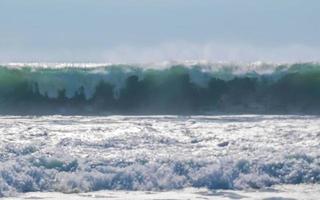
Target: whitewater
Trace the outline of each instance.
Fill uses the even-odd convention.
[[[166,62],[164,63],[136,64],[5,63],[0,66],[0,196],[4,199],[169,199],[319,199],[320,190],[320,63],[294,63],[290,64],[262,63],[252,63]]]
[[[301,199],[314,199],[319,194],[320,172],[320,118],[316,116],[276,115],[231,115],[209,116],[63,116],[2,116],[0,122],[1,139],[0,146],[0,194],[5,197],[14,196],[18,198],[70,198],[76,199],[114,196],[118,198],[133,198],[137,195],[144,199],[171,196],[176,199],[203,197],[208,199],[218,197],[225,199],[238,197],[252,199],[265,195],[265,199],[285,197],[295,199],[298,192]],[[84,193],[98,191],[94,193]]]

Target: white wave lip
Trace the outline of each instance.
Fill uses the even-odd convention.
[[[0,143],[0,196],[11,196],[27,192],[87,192],[101,190],[121,190],[158,191],[188,188],[229,189],[254,189],[265,188],[273,185],[292,184],[320,184],[320,118],[315,116],[285,116],[239,115],[237,116],[193,116],[189,117],[171,116],[113,116],[107,117],[69,116],[48,116],[36,117],[2,116],[0,122],[0,128],[2,139]]]

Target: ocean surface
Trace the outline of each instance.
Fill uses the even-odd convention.
[[[46,116],[0,116],[0,123],[0,195],[12,199],[90,199],[98,198],[109,199],[261,199],[318,199],[320,191],[320,117],[312,115],[212,115],[187,116],[175,115],[121,116],[71,116],[50,115]]]
[[[77,64],[9,63],[0,65],[0,197],[11,199],[176,199],[317,199],[320,195],[320,63],[271,64],[258,62],[249,64],[215,63],[186,61],[181,63],[170,62],[145,64]]]

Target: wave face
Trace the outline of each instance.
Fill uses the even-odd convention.
[[[111,113],[130,114],[186,114],[191,113],[196,114],[213,112],[230,113],[306,113],[315,114],[320,112],[320,64],[314,63],[300,63],[287,65],[255,64],[248,65],[224,64],[185,64],[175,64],[159,67],[155,65],[144,66],[138,65],[116,65],[85,67],[81,65],[65,66],[26,65],[20,66],[4,65],[0,67],[0,104],[1,114],[107,114]]]

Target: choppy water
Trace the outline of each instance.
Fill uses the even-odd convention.
[[[320,117],[314,116],[299,116],[289,115],[285,116],[269,115],[231,115],[227,116],[114,116],[107,117],[69,116],[0,116],[0,196],[13,196],[28,192],[56,192],[73,193],[103,190],[144,191],[174,191],[178,189],[195,188],[242,190],[258,189],[263,190],[271,186],[299,184],[320,184]]]

